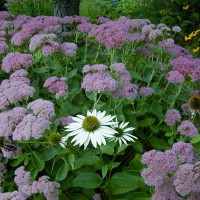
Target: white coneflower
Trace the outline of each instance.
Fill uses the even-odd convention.
[[[66,148],[67,142],[66,144],[67,138],[63,137],[58,133],[54,132],[56,133],[51,133],[49,137],[49,142],[54,145],[55,145],[59,144],[61,147]]]
[[[117,132],[108,126],[113,125],[119,123],[111,121],[117,116],[110,116],[112,115],[105,116],[106,112],[104,110],[103,112],[99,111],[97,112],[95,108],[92,112],[88,111],[87,112],[87,116],[79,115],[76,116],[78,117],[72,117],[72,118],[75,122],[70,123],[69,125],[65,127],[67,132],[71,132],[66,136],[63,138],[67,138],[73,136],[72,142],[75,142],[74,145],[78,145],[80,146],[84,145],[84,149],[87,147],[90,141],[95,148],[99,145],[106,144],[106,142],[105,138],[111,138]]]
[[[129,142],[136,141],[133,139],[138,139],[137,137],[132,135],[127,132],[129,132],[135,129],[134,127],[124,128],[130,123],[128,122],[123,122],[120,124],[116,124],[112,125],[112,128],[118,133],[115,133],[111,139],[110,137],[110,141],[119,142],[120,147],[124,142],[127,146],[127,141]]]

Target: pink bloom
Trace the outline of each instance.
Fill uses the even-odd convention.
[[[59,78],[55,76],[48,78],[45,82],[43,86],[43,87],[48,88],[49,92],[53,94],[56,94],[56,98],[59,99],[61,97],[66,95],[68,89],[68,85],[65,82],[66,78],[65,77]]]
[[[23,67],[27,68],[32,67],[33,63],[33,58],[31,54],[25,54],[17,52],[13,53],[10,53],[6,55],[2,61],[2,69],[8,73],[9,72],[12,70],[16,70],[21,68]]]
[[[59,48],[61,52],[64,52],[62,53],[66,56],[72,57],[76,54],[77,48],[78,48],[76,44],[74,43],[64,42],[66,43],[60,44]]]
[[[27,108],[32,110],[33,114],[37,116],[37,117],[41,117],[46,119],[48,120],[52,120],[52,119],[55,115],[54,105],[51,101],[39,99],[35,100],[31,102],[27,105]]]
[[[177,129],[182,135],[185,135],[190,137],[191,138],[195,137],[198,133],[198,130],[192,122],[188,120],[184,120],[186,121],[182,121],[181,125],[178,126]]]
[[[176,124],[176,123],[181,121],[181,116],[179,111],[175,109],[170,109],[172,110],[168,110],[164,121],[167,125],[172,126]]]

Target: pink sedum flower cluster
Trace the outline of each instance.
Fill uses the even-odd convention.
[[[24,67],[27,68],[32,67],[33,63],[33,58],[31,54],[25,54],[18,52],[13,52],[15,53],[10,53],[5,56],[2,61],[2,70],[3,70],[8,73],[13,70],[15,71],[16,70],[20,69]]]
[[[68,88],[68,85],[65,83],[66,79],[65,77],[57,78],[59,77],[53,76],[49,78],[45,81],[45,82],[43,86],[43,87],[47,88],[50,93],[55,94],[56,94],[56,99],[60,99],[58,98],[65,96],[67,92]]]

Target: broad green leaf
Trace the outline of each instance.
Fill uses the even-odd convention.
[[[35,167],[38,171],[39,172],[43,170],[45,166],[45,161],[44,161],[39,153],[35,151],[32,151],[31,155],[32,161]]]
[[[144,151],[143,145],[142,144],[139,140],[135,140],[135,142],[133,142],[131,146],[137,151],[141,153]]]
[[[138,177],[133,175],[126,172],[119,172],[115,174],[114,174],[110,180],[108,186],[109,184],[109,189],[113,195],[116,195],[126,193],[135,190],[139,188],[138,181]]]
[[[97,93],[87,92],[86,91],[86,95],[89,99],[94,101],[97,95],[95,94]]]
[[[95,188],[99,187],[102,183],[103,182],[101,177],[97,174],[92,172],[83,172],[85,173],[80,173],[72,182],[72,186],[75,187],[89,188]]]
[[[10,164],[10,166],[15,167],[21,164],[27,157],[27,155],[25,154],[17,154],[14,158],[17,160],[13,160]]]
[[[69,79],[73,77],[77,74],[77,69],[75,69],[73,70],[69,72],[68,71],[67,78],[68,79]]]
[[[104,146],[100,146],[100,149],[102,154],[113,155],[114,153],[114,147],[107,145],[102,145]]]
[[[68,163],[65,161],[61,166],[58,171],[56,175],[56,181],[61,181],[65,179],[68,173],[69,167]]]
[[[163,139],[158,138],[153,136],[150,140],[150,142],[155,149],[164,150],[170,149],[170,145]]]
[[[45,161],[46,161],[50,160],[56,156],[58,152],[57,151],[55,148],[50,148],[46,150],[45,151],[42,155],[42,159]]]
[[[122,145],[118,147],[117,154],[118,154],[124,151],[128,146],[129,145],[123,144]]]
[[[146,127],[152,125],[155,121],[155,119],[153,118],[147,118],[143,120],[142,120],[138,122],[137,121],[137,126],[140,127]]]
[[[199,143],[200,141],[200,134],[197,135],[191,139],[190,143],[192,144]]]
[[[164,117],[163,116],[162,110],[162,106],[156,101],[154,101],[150,107],[149,110],[151,112],[160,118]]]
[[[84,165],[96,165],[100,167],[100,165],[101,161],[99,157],[94,155],[87,155],[83,157],[76,160],[75,161],[74,169],[77,169]]]

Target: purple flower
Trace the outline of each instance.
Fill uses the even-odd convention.
[[[119,74],[120,83],[124,84],[129,83],[130,83],[131,79],[132,78],[130,73],[128,72],[130,71],[124,70]],[[136,89],[138,89],[137,87]]]
[[[21,192],[17,191],[15,191],[11,192],[1,193],[1,195],[0,199],[2,200],[6,200],[10,199],[15,200],[26,200],[27,198],[25,194]]]
[[[59,48],[61,52],[64,52],[62,53],[66,56],[72,57],[75,56],[77,49],[78,48],[76,44],[74,43],[64,42],[66,43],[60,44]]]
[[[101,24],[91,30],[89,34],[90,37],[95,37],[97,41],[101,43],[106,46],[107,49],[111,49],[113,48],[117,49],[121,49],[128,40],[130,37],[130,35],[127,28],[123,23],[116,21],[108,21],[107,23]]]
[[[153,29],[154,27],[155,29],[155,25],[153,24],[148,24],[150,25],[146,25],[142,27],[142,33],[145,34],[149,34]]]
[[[14,151],[8,151],[3,148],[1,148],[3,156],[4,157],[8,158],[12,158],[14,155],[22,153],[22,149],[20,147],[16,147],[18,148]]]
[[[163,40],[158,42],[158,46],[162,48],[166,48],[171,47],[174,45],[174,40],[171,38],[167,38],[169,39]]]
[[[44,44],[46,42],[54,41],[52,40],[55,39],[57,36],[54,34],[37,34],[33,36],[30,41],[29,48],[30,51],[33,52],[39,47],[43,46],[41,45]]]
[[[173,200],[183,200],[182,198],[178,196],[173,186],[173,182],[174,178],[173,177],[169,178],[170,177],[165,177],[163,181],[163,184],[155,188],[155,193],[152,197],[152,200],[168,200],[166,199]]]
[[[109,66],[110,69],[115,71],[116,72],[120,74],[124,72],[126,70],[125,65],[124,63],[115,63],[111,64],[110,68]]]
[[[167,150],[164,152],[158,152],[154,150],[147,152],[143,155],[142,160],[141,162],[148,165],[148,168],[144,169],[141,175],[144,179],[145,183],[150,186],[155,186],[157,187],[162,185],[168,173],[172,173],[176,171],[178,167],[178,160],[176,156],[175,152],[171,151],[172,150]]]
[[[192,138],[198,134],[198,130],[192,122],[188,120],[184,120],[186,121],[182,121],[181,125],[178,126],[177,129],[182,135],[185,135],[190,137],[191,138]]]
[[[172,26],[172,31],[176,33],[177,33],[181,32],[181,28],[178,26],[174,26],[173,28]]]
[[[0,87],[0,110],[2,110],[6,108],[6,106],[11,105],[9,104],[14,104],[28,98],[33,96],[35,92],[35,89],[27,84],[21,81],[14,81],[5,79],[1,84]]]
[[[137,95],[137,86],[135,84],[129,83],[125,83],[123,84],[118,88],[119,92],[119,94],[121,97],[125,97],[127,99],[134,99]]]
[[[93,200],[102,200],[101,197],[101,195],[97,193],[93,196]]]
[[[156,30],[151,30],[148,36],[149,41],[150,40],[154,40],[159,36],[163,36],[163,32],[159,29],[154,29]]]
[[[195,165],[186,163],[186,164],[181,165],[178,169],[175,174],[175,179],[173,183],[175,187],[175,189],[180,195],[184,196],[188,194],[192,191],[193,183],[194,185],[193,178],[194,172],[193,174],[193,170],[192,172],[194,166]]]
[[[60,187],[60,184],[56,182],[51,182],[49,181],[49,177],[47,176],[43,176],[39,178],[37,182],[37,188],[41,194],[42,192],[43,194],[47,200],[59,200],[58,188]]]
[[[173,150],[176,154],[178,158],[179,157],[182,163],[193,163],[195,159],[194,154],[194,149],[192,145],[191,144],[180,141],[181,142],[174,143],[172,147],[172,152]]]
[[[28,67],[32,67],[33,63],[33,58],[31,54],[24,54],[17,52],[13,53],[10,53],[6,55],[2,61],[2,70],[6,71],[7,73],[11,71],[12,70],[17,70],[23,67],[30,68]]]
[[[52,41],[50,41],[46,42],[46,43],[42,45],[41,50],[43,55],[46,56],[47,56],[52,54],[59,49],[59,46],[60,44],[56,42]]]
[[[129,41],[132,42],[140,42],[145,40],[145,34],[144,34],[137,32],[133,32],[135,33],[130,33],[130,37]]]
[[[27,108],[32,110],[34,115],[38,116],[36,117],[41,117],[46,119],[49,120],[53,120],[51,119],[55,116],[54,105],[51,101],[40,99],[36,99],[38,100],[35,100],[31,102],[27,105]]]
[[[107,69],[109,68],[105,65],[103,64],[96,64],[92,66],[88,65],[85,65],[82,70],[83,73],[94,72],[102,72],[106,70]]]
[[[170,31],[171,30],[166,24],[162,23],[161,23],[157,25],[157,28],[163,31]]]
[[[55,120],[55,124],[57,124],[57,125],[61,123],[63,126],[66,126],[73,122],[74,122],[71,116],[66,116],[68,117],[61,117]]]
[[[32,114],[27,114],[22,120],[16,127],[13,133],[13,140],[21,141],[22,140],[28,140],[32,137],[36,139],[39,139],[41,136],[42,138],[42,133],[47,129],[48,129],[51,123],[51,122],[46,119],[42,117],[38,117]]]
[[[20,107],[16,107],[11,110],[8,110],[0,113],[0,137],[5,137],[12,136],[13,131],[17,124],[22,120],[24,116],[28,114],[27,110],[24,108]]]
[[[103,72],[105,71],[101,72],[97,72],[91,73],[86,74],[83,80],[81,87],[87,92],[98,92],[96,93],[105,92],[110,92],[115,91],[117,87],[117,83],[115,79],[113,79],[111,75],[107,72]]]
[[[1,41],[0,44],[0,55],[6,52],[9,48],[9,47],[6,43],[5,41]]]
[[[166,78],[169,82],[176,84],[177,83],[183,83],[185,80],[183,75],[177,71],[171,71],[167,73]]]
[[[195,60],[194,59],[186,58],[182,56],[180,56],[176,58],[171,61],[171,63],[173,66],[173,70],[176,71],[177,71],[183,75],[190,75],[192,72],[193,71],[195,70],[196,64]]]
[[[146,48],[142,47],[137,47],[136,49],[136,53],[137,52],[147,57],[150,57],[151,56],[151,52]]]
[[[99,17],[98,17],[97,21],[102,24],[108,22],[108,21],[112,21],[112,20],[106,17],[101,16]]]
[[[193,193],[193,191],[187,199],[188,200],[199,200],[200,198],[200,193]]]
[[[88,33],[94,28],[98,25],[94,24],[91,23],[87,22],[85,22],[87,23],[84,23],[77,25],[77,30],[82,33]]]
[[[147,97],[145,96],[150,96],[154,93],[154,89],[153,89],[149,87],[142,87],[141,86],[140,91],[141,96]]]
[[[11,18],[15,17],[14,16],[14,15],[11,14],[6,11],[0,11],[0,20]]]
[[[43,87],[48,88],[48,91],[53,94],[56,94],[56,99],[60,99],[59,98],[66,95],[68,89],[68,85],[65,82],[66,78],[65,77],[59,78],[55,76],[48,78],[45,82],[43,86]]]
[[[176,123],[181,121],[181,116],[179,111],[175,109],[170,109],[172,110],[168,110],[164,121],[167,125],[172,126],[174,126]]]

